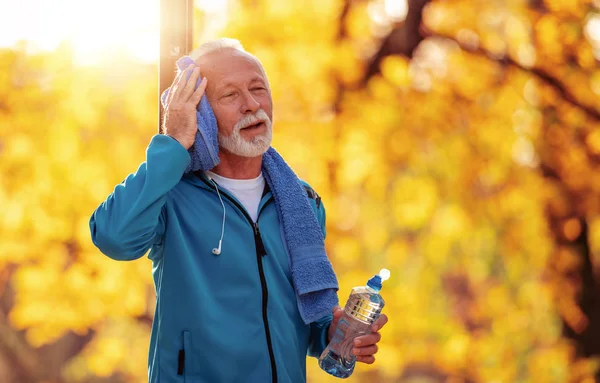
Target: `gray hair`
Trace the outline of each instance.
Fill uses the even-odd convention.
[[[218,39],[209,41],[202,44],[195,50],[189,55],[194,61],[196,61],[203,56],[213,52],[216,52],[228,49],[233,49],[242,52],[251,57],[259,64],[260,68],[264,75],[268,85],[269,85],[267,77],[263,66],[260,60],[254,55],[246,51],[240,41],[236,39],[230,38],[220,38]]]
[[[222,38],[214,40],[201,44],[197,49],[193,51],[190,55],[195,61],[202,56],[212,52],[219,51],[227,49],[234,49],[242,52],[247,53],[240,41],[236,39],[230,38]]]

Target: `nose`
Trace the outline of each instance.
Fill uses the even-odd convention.
[[[241,107],[241,111],[243,114],[252,113],[256,113],[260,107],[260,102],[257,101],[250,92],[246,92],[244,95],[244,99]]]

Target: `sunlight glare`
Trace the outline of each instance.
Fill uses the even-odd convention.
[[[218,13],[226,11],[228,6],[228,0],[196,0],[194,5],[202,9],[206,12],[211,14],[214,13]]]
[[[219,32],[227,25],[229,8],[230,4],[228,0],[195,0],[194,6],[202,10],[206,16],[203,20],[203,23],[200,36],[194,36],[194,42],[198,42],[198,43],[219,37]]]
[[[132,0],[128,1],[116,0],[105,0],[101,1],[73,1],[73,13],[84,16],[73,22],[75,32],[71,37],[77,55],[77,59],[83,62],[96,62],[100,57],[94,57],[109,51],[124,50],[135,58],[144,61],[152,61],[158,59],[159,49],[159,5],[157,1]]]
[[[146,62],[158,60],[159,51],[159,0],[56,0],[52,1],[36,0],[11,2],[9,13],[4,11],[0,20],[4,25],[0,40],[0,46],[10,46],[21,40],[27,40],[35,50],[54,50],[61,42],[66,41],[73,46],[76,62],[85,65],[97,63],[108,54],[126,54],[136,59]],[[29,20],[28,24],[22,21]]]
[[[588,40],[594,49],[594,55],[597,57],[595,58],[600,60],[600,14],[596,13],[591,15],[588,19],[586,23],[584,28],[584,32]]]
[[[408,7],[407,0],[385,0],[384,4],[384,8],[386,13],[390,19],[394,22],[399,22],[405,19],[407,15],[408,11]]]

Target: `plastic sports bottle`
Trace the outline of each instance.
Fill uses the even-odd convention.
[[[344,309],[343,314],[337,325],[334,336],[319,358],[319,366],[325,371],[334,376],[341,378],[347,378],[353,373],[357,357],[352,353],[354,338],[371,333],[371,326],[378,318],[383,308],[385,303],[379,292],[382,287],[382,282],[390,278],[390,271],[383,268],[378,274],[369,279],[366,285],[353,288]]]

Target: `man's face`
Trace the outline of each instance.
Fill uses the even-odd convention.
[[[208,77],[208,85],[206,95],[216,116],[219,129],[219,144],[221,148],[236,155],[247,157],[254,157],[260,155],[266,151],[270,145],[272,134],[272,101],[270,89],[263,68],[257,60],[248,54],[231,49],[221,51],[211,52],[197,60],[202,76]]]

